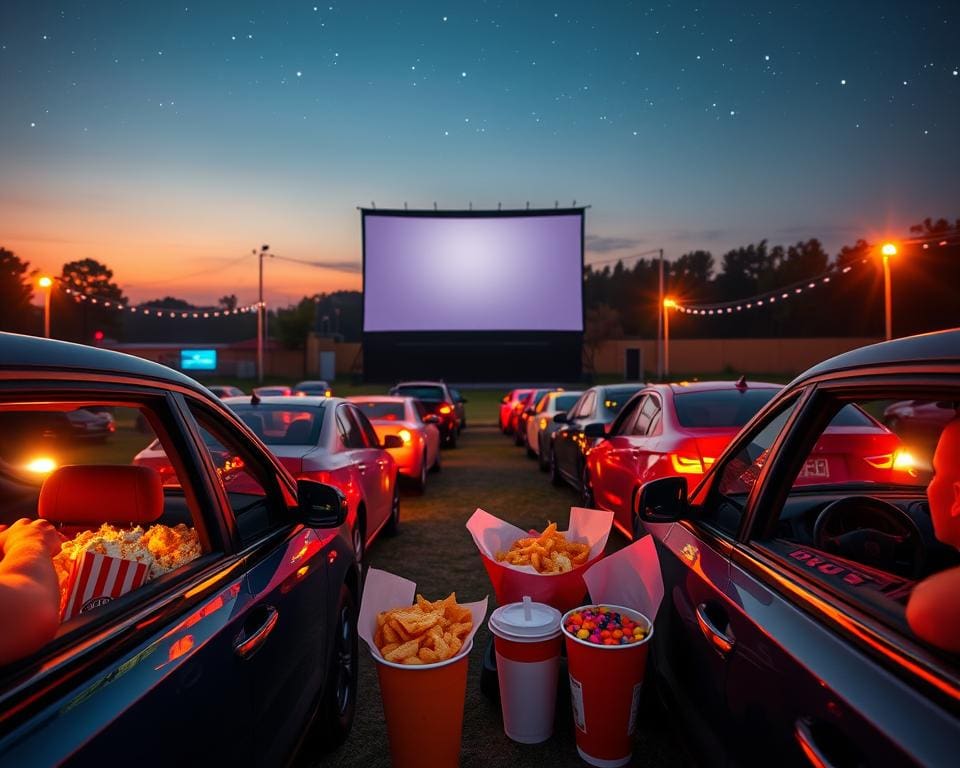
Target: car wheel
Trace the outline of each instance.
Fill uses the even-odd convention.
[[[447,437],[447,443],[448,447],[452,449],[456,448],[457,442],[457,434],[455,430],[449,433]]]
[[[584,468],[581,481],[581,503],[584,508],[592,509],[595,508],[595,499],[588,471]]]
[[[358,509],[356,522],[352,530],[351,536],[356,556],[357,563],[362,565],[365,554],[365,521],[362,509]]]
[[[516,446],[522,446],[524,443],[525,430],[523,430],[518,426],[514,433],[514,442]]]
[[[551,483],[555,486],[562,486],[564,483],[563,477],[560,473],[554,450],[551,450],[549,463]]]
[[[421,458],[420,469],[419,475],[415,482],[414,488],[417,493],[422,494],[424,493],[426,489],[428,469],[427,464],[427,456],[426,451],[424,451]]]
[[[437,450],[434,463],[431,468],[431,471],[438,474],[441,470],[441,457],[440,452],[439,445]]]
[[[390,517],[384,529],[386,534],[392,536],[396,535],[399,531],[400,519],[400,501],[399,478],[397,475],[394,480],[394,491],[391,503],[391,508]],[[421,476],[425,478],[425,471],[422,471]]]
[[[341,585],[340,596],[337,611],[336,628],[331,656],[324,684],[324,696],[311,729],[309,741],[311,745],[315,744],[319,750],[328,751],[340,746],[349,735],[354,719],[358,686],[358,657],[357,610],[354,598],[346,585]]]
[[[538,466],[541,472],[546,472],[550,469],[545,447],[543,445],[543,441],[538,437],[539,452],[538,457]]]
[[[537,458],[537,453],[535,453],[531,446],[529,439],[529,435],[526,435],[525,443],[526,447],[526,454],[528,458],[533,459]]]

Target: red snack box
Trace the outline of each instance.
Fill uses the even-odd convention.
[[[68,579],[65,592],[66,596],[61,609],[61,621],[65,621],[78,615],[94,609],[144,584],[148,578],[149,567],[144,563],[84,551],[74,562],[72,572]]]

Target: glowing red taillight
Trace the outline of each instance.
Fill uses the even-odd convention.
[[[442,415],[447,415],[452,413],[453,408],[449,405],[444,404],[439,407],[438,413]]]

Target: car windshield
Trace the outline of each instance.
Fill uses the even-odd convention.
[[[576,403],[580,396],[580,393],[575,393],[571,394],[567,394],[557,395],[554,399],[554,407],[559,412],[566,412]]]
[[[640,384],[635,386],[617,387],[606,388],[603,392],[603,407],[612,417],[619,413],[624,404],[638,391],[642,388]]]
[[[296,445],[313,445],[318,442],[324,414],[323,405],[308,408],[279,405],[260,404],[255,406],[251,405],[234,405],[233,409],[237,414],[265,444],[273,446]]]
[[[777,389],[730,389],[680,393],[674,394],[674,404],[680,426],[692,428],[741,428],[777,393]]]
[[[435,402],[444,400],[444,387],[427,385],[400,385],[395,388],[396,393],[406,396],[413,397],[425,401],[431,401]]]
[[[368,401],[355,401],[355,405],[371,420],[403,420],[405,417],[405,408],[404,403]]]

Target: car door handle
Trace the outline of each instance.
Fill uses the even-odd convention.
[[[809,718],[799,718],[795,722],[794,736],[808,762],[815,768],[836,768],[834,763],[829,760],[822,749],[818,746],[812,728],[813,721]]]
[[[696,609],[696,615],[699,627],[704,636],[721,656],[726,656],[733,648],[735,643],[735,639],[732,634],[725,634],[718,629],[708,614],[708,607],[706,603],[700,603]]]
[[[248,637],[245,629],[234,642],[234,651],[241,659],[248,659],[261,647],[278,622],[279,616],[277,609],[268,605],[263,607],[262,612],[266,615],[263,621]]]

